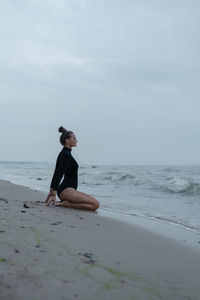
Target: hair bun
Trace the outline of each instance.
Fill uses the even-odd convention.
[[[61,127],[63,126],[59,127],[58,131],[62,133],[68,132],[67,131],[64,127]]]

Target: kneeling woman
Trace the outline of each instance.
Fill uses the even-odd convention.
[[[58,132],[62,132],[60,139],[61,144],[64,146],[58,156],[55,169],[51,183],[50,190],[48,195],[45,201],[48,207],[51,203],[55,206],[58,206],[89,210],[94,211],[99,208],[99,203],[96,199],[89,195],[81,192],[77,191],[78,179],[78,165],[77,163],[71,154],[72,148],[76,146],[77,142],[75,134],[71,131],[67,131],[64,127],[60,127]],[[62,202],[55,202],[56,198],[56,192],[61,201]],[[64,177],[61,183],[60,182],[64,175]]]

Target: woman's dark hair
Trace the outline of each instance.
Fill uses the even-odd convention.
[[[61,126],[62,127],[59,127],[58,131],[62,133],[60,137],[60,142],[64,147],[65,143],[65,140],[70,138],[72,133],[74,132],[70,131],[69,131],[65,129],[65,128]]]

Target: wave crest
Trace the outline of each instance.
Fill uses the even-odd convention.
[[[121,176],[115,181],[123,181],[130,180],[135,178],[135,176],[128,174],[126,174]]]
[[[187,179],[176,177],[171,179],[170,179],[167,184],[166,189],[171,192],[176,193],[194,194],[195,195],[200,194],[200,183],[196,182],[192,182]]]

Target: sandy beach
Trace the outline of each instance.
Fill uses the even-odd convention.
[[[0,180],[0,187],[0,300],[27,300],[80,299],[84,300],[97,299],[128,299],[132,300],[143,299],[178,299],[183,300],[200,299],[200,288],[199,284],[200,272],[200,253],[194,249],[180,244],[175,241],[137,226],[101,216],[98,212],[94,213],[78,210],[54,207],[46,207],[44,202],[46,194],[21,186]]]

